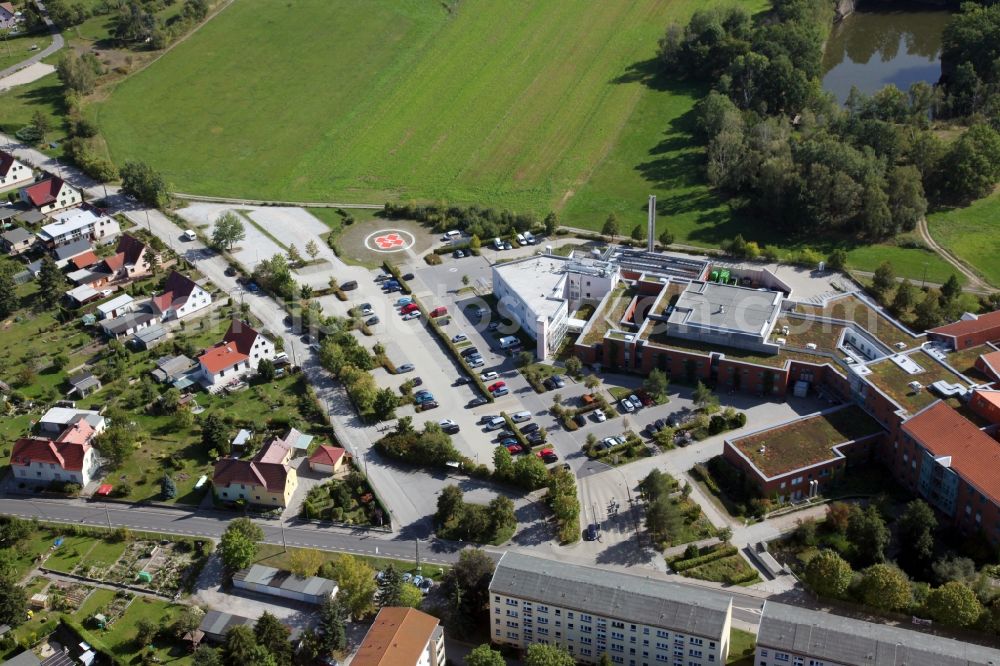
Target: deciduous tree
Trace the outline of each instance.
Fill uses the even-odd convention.
[[[606,220],[602,228],[602,235],[610,237],[611,241],[614,242],[614,240],[620,233],[620,227],[616,213],[611,213]]]
[[[853,571],[848,563],[835,552],[831,550],[823,550],[810,560],[805,569],[805,579],[809,586],[820,596],[835,598],[841,598],[845,596],[852,579]]]
[[[563,648],[554,644],[533,643],[528,648],[525,658],[525,666],[575,666],[575,659]]]
[[[220,557],[228,570],[235,571],[248,567],[253,561],[258,551],[259,543],[264,537],[263,530],[249,519],[244,517],[231,521],[221,538],[219,548]]]
[[[37,296],[46,308],[52,308],[56,306],[68,287],[67,279],[51,257],[45,256],[42,261],[39,271],[38,282],[39,290]]]
[[[912,602],[910,583],[906,576],[898,567],[888,564],[876,564],[864,570],[858,587],[858,591],[864,603],[871,606],[885,610],[900,611],[907,609]]]
[[[493,649],[489,643],[485,643],[478,646],[471,651],[466,655],[465,660],[466,666],[506,666],[506,661],[500,652]]]
[[[341,600],[346,611],[357,620],[363,618],[371,613],[374,608],[374,601],[377,585],[374,576],[374,570],[365,562],[347,554],[341,554],[333,564],[333,575],[338,584],[339,589],[337,597]]]
[[[216,219],[212,233],[212,241],[213,245],[220,249],[231,250],[236,244],[246,238],[245,225],[234,211],[227,211]]]
[[[302,577],[309,577],[315,575],[324,562],[324,558],[321,552],[312,548],[300,548],[291,551],[289,558],[289,569],[296,575]]]
[[[975,623],[983,612],[983,608],[972,589],[963,583],[956,581],[951,581],[931,591],[926,600],[925,607],[927,614],[934,620],[947,625],[959,627],[967,627]]]

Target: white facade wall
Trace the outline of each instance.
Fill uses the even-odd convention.
[[[208,389],[230,383],[235,378],[243,378],[250,374],[253,370],[249,361],[241,361],[234,366],[223,370],[217,374],[212,374],[206,371],[204,366],[200,366],[199,375],[203,383]]]
[[[84,455],[82,471],[73,471],[67,470],[55,463],[32,462],[28,465],[12,465],[16,478],[38,482],[45,482],[60,481],[77,483],[84,487],[90,482],[98,467],[96,456],[93,448],[90,448]]]
[[[172,305],[164,315],[164,319],[170,319],[172,318],[181,319],[209,306],[212,302],[212,298],[210,294],[199,286],[195,286],[183,305],[176,307]]]
[[[841,663],[818,659],[802,654],[766,648],[758,646],[756,649],[754,662],[755,666],[850,666]]]
[[[726,663],[731,616],[727,621],[722,635],[713,637],[689,635],[664,627],[621,620],[592,611],[588,612],[491,593],[490,602],[491,641],[524,650],[532,643],[552,643],[567,649],[579,663],[596,664],[604,653],[608,654],[614,664],[629,666],[695,666],[722,665]]]
[[[254,343],[249,354],[251,367],[256,370],[261,360],[273,360],[275,356],[275,346],[273,342],[263,336],[258,334],[255,339]]]
[[[0,190],[4,190],[18,186],[30,184],[33,179],[33,170],[17,160],[14,160],[8,172],[5,176],[0,176]],[[0,17],[0,27],[4,27],[2,19]]]

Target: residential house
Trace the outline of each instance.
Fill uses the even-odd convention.
[[[157,325],[160,321],[157,315],[144,309],[137,311],[133,311],[119,317],[102,321],[101,326],[106,336],[111,339],[121,340],[129,337],[144,329]]]
[[[173,271],[167,279],[162,293],[152,298],[153,311],[164,321],[172,319],[181,319],[208,306],[212,303],[212,296],[192,280],[179,272]]]
[[[15,442],[11,456],[11,466],[15,479],[37,483],[70,482],[86,486],[96,472],[99,466],[94,449],[90,443],[97,433],[87,420],[79,420],[66,428],[55,440],[38,437],[27,437],[19,439]]]
[[[122,294],[97,306],[97,310],[99,319],[111,319],[122,316],[133,311],[136,306],[134,299],[129,294]]]
[[[14,227],[0,235],[0,248],[3,252],[12,256],[18,255],[30,249],[33,245],[35,240],[35,236],[26,230],[20,227]]]
[[[110,282],[127,282],[142,278],[150,275],[150,259],[154,253],[145,243],[126,233],[119,238],[116,253],[103,261],[102,269],[111,274]]]
[[[3,662],[0,666],[41,666],[42,664],[41,660],[36,656],[32,649],[29,648],[24,650],[15,656]],[[10,3],[1,3],[5,5]]]
[[[10,2],[2,2],[0,5],[0,29],[11,30],[15,30],[17,27],[20,19],[12,3]]]
[[[309,457],[308,461],[310,469],[315,472],[334,475],[338,473],[344,468],[344,464],[348,457],[344,448],[325,445],[320,445],[313,454]]]
[[[46,219],[45,214],[35,209],[29,209],[25,210],[22,210],[16,214],[15,219],[25,225],[32,226],[39,224]]]
[[[982,314],[965,313],[959,321],[928,330],[927,335],[928,339],[942,342],[957,351],[976,346],[989,342],[1000,341],[1000,310]]]
[[[81,421],[86,421],[94,430],[95,434],[100,434],[105,428],[105,419],[99,412],[91,410],[80,410],[68,407],[55,407],[50,409],[41,417],[36,425],[37,432],[44,438],[55,439],[62,433],[72,426]]]
[[[203,634],[203,639],[211,643],[218,644],[224,643],[227,631],[232,627],[237,626],[248,626],[252,627],[254,623],[252,619],[215,610],[208,610],[204,616],[198,628]]]
[[[208,390],[216,390],[231,382],[255,372],[261,360],[274,358],[275,352],[274,343],[244,322],[234,319],[221,342],[205,351],[198,359],[200,367],[200,381]]]
[[[352,660],[352,666],[444,666],[446,662],[443,629],[438,618],[413,608],[393,607],[383,607],[374,620]]]
[[[43,213],[50,213],[83,203],[80,191],[67,183],[62,178],[51,176],[46,179],[20,189],[20,196],[23,201]]]
[[[69,377],[68,382],[71,388],[67,395],[73,395],[78,398],[82,398],[98,391],[102,388],[102,382],[92,372],[84,371]]]
[[[42,242],[50,247],[56,247],[81,239],[86,239],[102,245],[112,242],[120,233],[120,226],[116,219],[105,214],[99,209],[88,205],[51,214],[52,222],[42,227],[37,235]]]
[[[338,586],[335,581],[317,576],[301,577],[290,572],[258,564],[248,567],[233,574],[233,587],[272,596],[319,605],[337,594]]]
[[[70,258],[69,265],[70,266],[78,271],[95,267],[100,261],[100,260],[96,253],[91,249],[83,253]]]
[[[226,502],[244,501],[251,504],[275,507],[286,507],[297,486],[297,472],[287,464],[292,456],[292,449],[279,439],[273,439],[251,460],[242,460],[234,458],[223,458],[216,462],[213,475],[213,485],[217,498]]]
[[[104,296],[98,291],[88,284],[85,284],[66,291],[65,295],[70,302],[75,307],[79,307],[84,305],[101,299]]]
[[[0,191],[23,186],[29,184],[33,179],[33,170],[28,166],[21,162],[12,155],[4,151],[0,151]],[[10,3],[0,3],[0,28],[5,28],[5,12],[4,5]]]
[[[82,238],[70,242],[64,245],[54,248],[51,254],[58,268],[64,268],[68,266],[73,258],[83,255],[89,256],[94,254],[89,240]]]
[[[636,665],[673,664],[677,655],[686,666],[724,665],[728,655],[733,597],[720,591],[525,555],[508,551],[499,560],[489,586],[490,602],[490,637],[492,642],[525,651],[532,643],[551,643],[567,649],[578,663],[596,664],[604,653],[621,657],[627,654]]]
[[[755,666],[790,666],[794,665],[829,666],[878,666],[882,665],[947,666],[995,666],[1000,663],[1000,651],[947,637],[923,633],[896,626],[867,622],[838,615],[779,604],[769,600],[763,606],[756,643]]]
[[[230,443],[231,449],[235,455],[241,455],[244,449],[250,441],[253,434],[252,431],[245,429],[240,429]]]
[[[191,359],[184,355],[178,355],[176,356],[165,356],[157,360],[155,369],[151,373],[154,379],[160,383],[172,383],[185,375],[195,367],[196,363]]]

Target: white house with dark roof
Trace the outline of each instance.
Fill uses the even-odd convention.
[[[755,666],[996,666],[1000,663],[1000,650],[888,625],[878,624],[766,601],[763,609],[756,643]]]
[[[20,254],[30,249],[34,243],[35,239],[34,235],[23,228],[19,227],[14,227],[0,235],[0,250],[12,256]]]
[[[0,150],[0,191],[14,188],[30,183],[33,179],[33,170],[28,166],[18,160],[9,153]],[[0,28],[5,27],[4,11],[3,7],[5,3],[0,3]]]
[[[631,666],[677,665],[688,666],[723,665],[728,655],[732,608],[732,596],[715,590],[529,556],[508,551],[500,558],[490,584],[490,637],[492,642],[524,650],[534,643],[550,643],[566,648],[578,663],[596,664],[606,652],[615,663]]]
[[[159,315],[162,321],[173,319],[181,319],[208,306],[212,303],[212,298],[209,293],[188,277],[174,270],[166,280],[162,293],[153,297],[151,302],[154,312]]]

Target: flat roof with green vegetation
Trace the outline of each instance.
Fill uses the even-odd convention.
[[[889,358],[867,366],[872,371],[867,377],[871,383],[887,394],[902,407],[912,414],[936,401],[940,397],[929,389],[932,383],[942,380],[952,383],[966,384],[960,377],[946,368],[923,351],[917,351],[908,355],[915,363],[923,368],[923,372],[916,374],[907,373]],[[919,382],[923,387],[918,393],[908,386],[913,381]]]
[[[589,328],[583,338],[582,344],[591,345],[601,342],[608,330],[617,327],[636,291],[625,282],[621,282],[611,293],[607,295],[590,321]]]
[[[799,311],[812,314],[820,314],[832,318],[855,322],[885,344],[891,347],[901,341],[910,346],[915,345],[919,340],[893,324],[886,316],[872,308],[855,295],[851,294],[828,303],[825,307],[806,305],[797,306]]]
[[[733,445],[755,465],[766,477],[775,477],[831,459],[834,455],[831,450],[834,446],[882,432],[882,427],[861,408],[853,405],[833,412],[808,417],[771,429],[755,433],[732,441]]]
[[[947,354],[947,363],[958,372],[977,382],[989,382],[993,381],[975,367],[975,363],[981,355],[993,352],[995,349],[988,345],[984,344],[957,351],[953,351]]]

